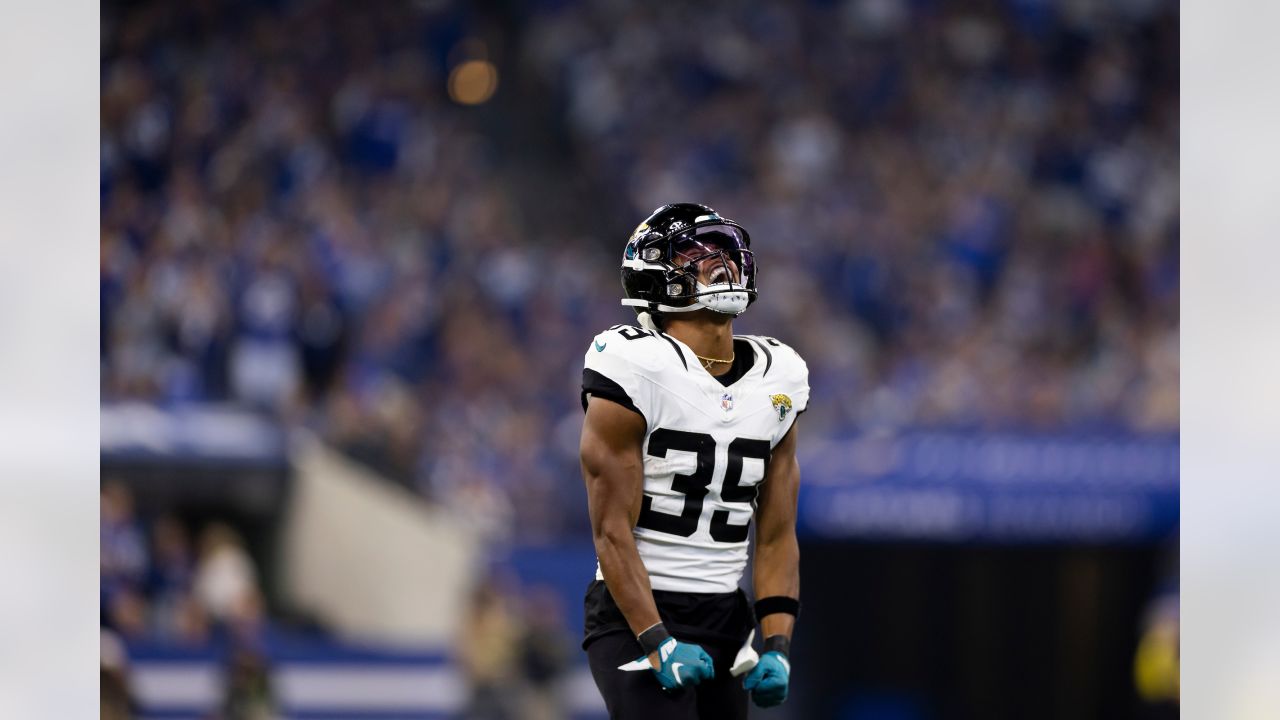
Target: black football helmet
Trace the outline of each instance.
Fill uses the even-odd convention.
[[[621,304],[633,307],[638,314],[678,313],[706,309],[735,316],[741,314],[756,298],[756,267],[750,247],[750,236],[744,228],[707,206],[680,202],[658,208],[634,230],[624,249],[621,274],[625,296]]]

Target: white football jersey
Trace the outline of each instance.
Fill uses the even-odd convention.
[[[806,408],[809,396],[807,365],[791,347],[769,337],[735,336],[735,355],[749,347],[755,360],[745,373],[727,387],[703,368],[689,347],[674,337],[620,324],[596,336],[584,359],[583,404],[589,395],[605,397],[637,411],[645,418],[643,504],[634,532],[638,549],[655,590],[707,593],[733,592],[738,586],[748,558],[748,530],[755,511],[758,485],[763,481],[771,452]],[[596,579],[604,579],[597,566]]]

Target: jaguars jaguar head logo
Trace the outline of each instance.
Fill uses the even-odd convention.
[[[792,410],[793,406],[791,398],[785,394],[774,394],[769,397],[776,412],[777,412],[779,421],[784,421],[787,416]]]

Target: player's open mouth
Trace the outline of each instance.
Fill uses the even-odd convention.
[[[722,265],[713,269],[710,274],[708,280],[711,285],[730,282],[733,281],[726,269]]]

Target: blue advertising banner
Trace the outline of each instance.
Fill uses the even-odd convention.
[[[238,407],[204,404],[165,408],[138,402],[103,404],[100,410],[100,446],[103,459],[133,461],[158,460],[176,460],[269,465],[283,465],[287,458],[287,439],[279,424],[268,417]]]
[[[1046,435],[915,430],[896,434],[868,434],[811,444],[801,455],[802,482],[798,520],[800,533],[810,537],[836,539],[1025,542],[1133,542],[1165,537],[1178,527],[1179,442],[1177,436],[1091,435]]]
[[[450,648],[413,649],[364,645],[328,639],[287,638],[276,634],[256,648],[270,680],[271,695],[279,717],[334,720],[441,720],[463,716],[469,708],[470,683]],[[195,648],[140,641],[125,644],[131,685],[141,720],[189,720],[218,716],[226,701],[230,678],[230,647],[220,643]],[[607,714],[584,661],[568,668],[563,679],[563,717],[573,720],[599,720]]]

